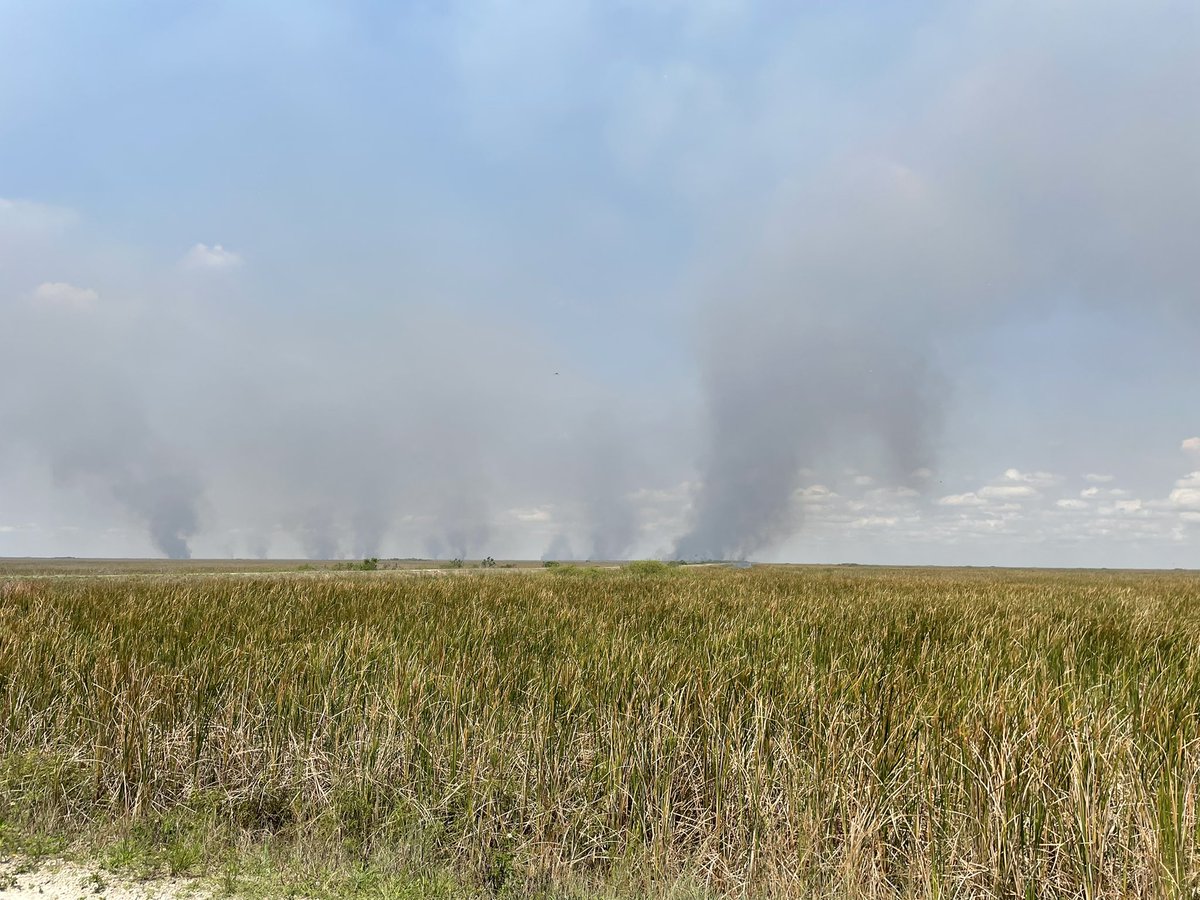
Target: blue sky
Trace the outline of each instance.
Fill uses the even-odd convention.
[[[686,555],[841,561],[1190,566],[1200,557],[1200,401],[1200,274],[1192,246],[1200,222],[1198,10],[1189,3],[792,4],[650,0],[643,2],[0,4],[0,554],[391,555]]]

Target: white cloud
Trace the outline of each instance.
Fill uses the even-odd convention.
[[[241,256],[234,252],[227,250],[220,244],[216,244],[211,247],[203,243],[197,243],[188,252],[183,259],[183,263],[187,268],[202,269],[227,269],[239,266],[242,262]]]
[[[815,484],[797,491],[798,495],[807,500],[830,498],[839,496],[823,484]]]
[[[94,305],[99,298],[98,292],[89,288],[82,288],[63,282],[47,282],[38,286],[33,295],[36,302],[50,306],[62,307],[76,309],[87,309]]]
[[[911,499],[920,496],[920,493],[912,488],[902,486],[900,487],[886,487],[876,488],[866,493],[867,497],[876,502],[897,502]]]
[[[1056,506],[1063,509],[1072,510],[1081,510],[1089,508],[1089,504],[1082,500],[1072,499],[1061,499],[1056,502]]]
[[[1093,483],[1111,483],[1115,478],[1115,476],[1110,474],[1102,474],[1088,473],[1083,476],[1086,481]]]
[[[7,199],[0,197],[0,230],[22,233],[38,233],[57,232],[77,222],[78,216],[75,210],[22,200]]]
[[[863,486],[863,487],[872,485],[874,481],[873,477],[868,475],[858,475],[853,478],[853,483],[858,486]]]
[[[1196,471],[1177,481],[1176,486],[1169,496],[1169,501],[1174,507],[1193,509],[1200,509],[1200,471]]]
[[[1041,471],[1025,473],[1015,468],[1008,468],[1004,474],[1004,478],[1008,481],[1040,487],[1051,486],[1061,481],[1061,477],[1052,473]]]
[[[849,527],[856,528],[889,527],[896,525],[899,520],[896,516],[866,516],[854,520],[849,523]]]
[[[1180,446],[1183,451],[1200,455],[1200,436],[1196,436],[1184,440]]]
[[[941,497],[937,501],[938,505],[945,506],[953,506],[958,507],[962,506],[971,507],[985,505],[986,501],[973,492],[968,493],[949,495]]]
[[[1087,498],[1094,498],[1098,497],[1115,499],[1129,497],[1131,492],[1122,488],[1111,488],[1107,489],[1094,487],[1090,487],[1081,491],[1079,496]]]
[[[1134,513],[1142,511],[1143,504],[1140,499],[1123,501],[1118,501],[1113,505],[1117,511],[1127,513]]]
[[[544,507],[536,507],[534,508],[516,508],[509,510],[509,514],[518,521],[527,522],[547,522],[551,520],[552,516],[550,510]]]
[[[1020,485],[991,485],[981,488],[978,492],[978,496],[986,500],[1002,500],[1025,499],[1039,496],[1038,492],[1031,486],[1027,484]]]
[[[674,505],[683,505],[689,502],[700,486],[695,482],[685,480],[667,488],[640,488],[632,492],[629,496],[637,505],[669,504]]]

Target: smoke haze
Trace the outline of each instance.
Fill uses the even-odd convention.
[[[1200,539],[1200,510],[1193,493],[1200,353],[1200,174],[1199,10],[1188,3],[988,3],[876,9],[710,4],[489,3],[366,14],[331,4],[299,2],[287,14],[219,8],[189,17],[66,11],[0,12],[0,83],[26,85],[20,94],[0,91],[0,422],[0,554],[520,557],[609,559],[651,554],[685,558],[1193,565]]]

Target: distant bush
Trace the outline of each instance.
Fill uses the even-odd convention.
[[[373,571],[378,569],[379,563],[378,558],[365,558],[360,562],[349,561],[335,563],[328,567],[336,571]]]
[[[665,574],[671,570],[668,564],[658,560],[640,560],[630,562],[624,567],[626,571],[632,574],[644,576],[649,576]]]
[[[562,565],[559,561],[551,560],[544,560],[542,564],[544,568],[556,568]]]
[[[447,567],[453,569],[459,569],[463,568],[464,564],[463,560],[460,558],[454,558],[447,563]]]
[[[483,568],[493,568],[497,566],[496,561],[491,557],[489,556],[480,561],[480,566]]]

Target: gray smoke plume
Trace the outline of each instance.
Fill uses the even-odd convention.
[[[919,342],[896,340],[859,322],[851,329],[820,318],[764,321],[752,314],[722,316],[718,345],[709,348],[709,364],[705,374],[711,440],[702,489],[695,503],[693,528],[676,543],[675,554],[682,559],[738,559],[778,543],[798,529],[802,512],[794,500],[802,472],[852,452],[857,460],[871,451],[902,484],[915,472],[932,464],[941,385],[925,363]]]
[[[610,413],[598,412],[585,421],[575,440],[578,450],[571,456],[574,463],[573,481],[565,493],[580,497],[580,508],[590,560],[615,560],[625,558],[636,539],[638,526],[637,511],[630,499],[630,493],[636,486],[639,466],[635,465],[633,440]]]
[[[576,559],[568,537],[564,534],[560,533],[554,537],[541,556],[541,561],[558,561]]]
[[[267,559],[270,554],[270,541],[268,536],[264,534],[255,532],[246,536],[244,544],[247,553],[252,557],[258,559]]]
[[[353,555],[359,558],[378,557],[387,528],[389,516],[388,512],[373,505],[361,504],[351,519],[351,526]]]
[[[44,459],[59,484],[80,486],[98,495],[108,494],[145,527],[154,546],[169,559],[187,559],[191,554],[188,541],[200,528],[199,506],[203,488],[194,470],[150,431],[141,412],[120,394],[105,388],[97,391],[94,384],[78,384],[68,393],[38,394],[36,407],[27,405],[8,420],[15,433]]]
[[[300,543],[306,558],[314,560],[324,560],[340,558],[340,541],[332,515],[327,508],[313,507],[303,512],[297,513],[290,517],[294,524],[293,530]]]
[[[1200,263],[1181,238],[1200,229],[1200,185],[1193,162],[1200,157],[1200,127],[1172,113],[1200,102],[1200,62],[1164,35],[1162,52],[1115,58],[1099,37],[1118,25],[1093,21],[1076,31],[1069,20],[1049,20],[1054,37],[1036,45],[1013,19],[958,21],[963,47],[955,75],[910,99],[905,121],[882,119],[859,146],[816,170],[774,173],[770,196],[757,206],[727,267],[702,329],[700,363],[710,435],[691,527],[675,547],[681,557],[741,557],[775,546],[797,529],[799,511],[792,500],[803,468],[829,471],[872,446],[898,479],[934,462],[944,397],[953,379],[938,367],[943,355],[1004,323],[1032,319],[1067,302],[1089,316],[1129,315],[1200,335]],[[972,40],[986,47],[991,59],[971,58]],[[1089,73],[1103,76],[1103,91]]]
[[[892,31],[876,17],[735,4],[572,4],[570,16],[546,18],[542,6],[476,5],[437,18],[429,56],[358,43],[371,29],[351,27],[330,43],[317,31],[293,48],[296,62],[327,61],[348,77],[329,81],[321,65],[297,65],[306,141],[288,123],[296,108],[257,56],[262,40],[227,48],[207,43],[226,26],[155,34],[120,28],[118,53],[138,63],[99,94],[130,98],[127,110],[81,108],[93,91],[64,90],[57,55],[30,53],[15,62],[34,99],[4,136],[5,193],[44,190],[78,210],[0,199],[0,486],[5,493],[4,546],[71,552],[74,535],[118,533],[131,521],[166,555],[209,552],[244,534],[251,552],[285,555],[527,555],[618,557],[675,541],[678,556],[726,558],[768,553],[801,527],[800,489],[861,471],[914,486],[986,404],[952,417],[972,351],[1066,306],[1068,322],[1137,322],[1152,353],[1200,342],[1200,178],[1199,6],[1183,4],[984,2],[940,6]],[[66,123],[88,121],[111,149],[133,109],[149,147],[164,147],[162,184],[148,191],[139,154],[105,152],[106,179],[131,193],[91,190],[95,161],[46,153]],[[185,74],[216,78],[202,110],[132,86],[180,82],[155,68],[168,58]],[[43,22],[47,46],[99,80],[116,76],[88,43]],[[201,114],[218,144],[244,148],[244,167],[179,142]],[[434,72],[446,104],[393,93],[395,83],[424,83]],[[990,447],[964,440],[960,469],[978,482]],[[1006,415],[1041,452],[1052,421]],[[241,144],[235,123],[263,116],[282,125]],[[59,506],[35,495],[46,478],[67,486]],[[1079,420],[1105,418],[1107,396],[1076,410]],[[1160,369],[1186,385],[1193,361]],[[411,34],[403,12],[379,35]],[[198,71],[209,50],[229,71]],[[363,58],[388,69],[361,79]],[[32,537],[11,525],[49,523]],[[1083,471],[1084,447],[1063,471]],[[38,169],[45,156],[72,171]]]
[[[117,473],[90,473],[94,476],[106,477],[115,498],[144,520],[150,537],[156,548],[170,559],[187,559],[192,556],[188,541],[198,531],[199,521],[197,506],[201,492],[199,483],[188,472],[170,469],[156,469],[149,471]]]
[[[437,519],[442,528],[440,532],[428,536],[424,542],[425,551],[432,559],[454,558],[463,559],[491,554],[487,548],[487,540],[491,532],[490,526],[482,517],[482,507],[472,509],[464,504],[453,507],[443,508]]]
[[[73,308],[77,295],[60,296],[61,286],[52,286],[33,302],[13,303],[5,312],[5,328],[0,329],[0,427],[3,444],[38,459],[58,485],[82,491],[98,506],[115,506],[145,529],[156,550],[172,559],[190,557],[189,540],[199,531],[202,480],[189,456],[150,419],[143,390],[124,368],[130,361],[120,322],[114,330],[96,325],[86,309]],[[0,271],[8,261],[16,271],[21,259],[0,260]],[[83,291],[83,303],[91,303],[92,294]]]

